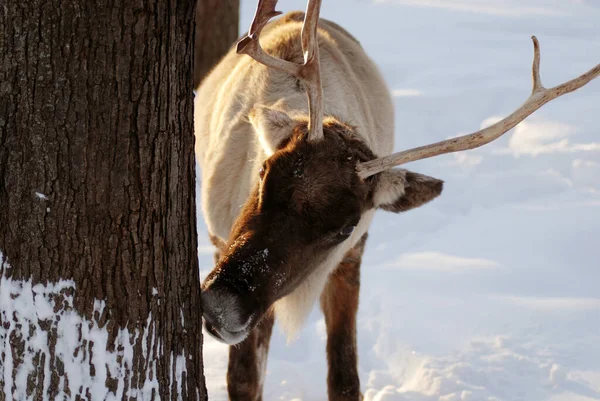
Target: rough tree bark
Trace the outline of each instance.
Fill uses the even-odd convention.
[[[239,0],[198,0],[196,12],[196,29],[195,38],[196,42],[194,66],[194,88],[197,87],[202,79],[225,54],[234,43],[238,36],[239,14]]]
[[[30,0],[5,2],[0,11],[0,399],[35,399],[207,399],[203,375],[200,294],[197,262],[192,79],[195,1],[143,1],[113,0]]]

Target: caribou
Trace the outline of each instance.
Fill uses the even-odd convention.
[[[309,0],[306,12],[291,12],[272,22],[277,0],[260,0],[248,33],[238,42],[203,81],[196,94],[195,121],[196,151],[201,167],[201,204],[211,240],[216,247],[215,266],[202,283],[202,303],[205,332],[230,346],[227,384],[231,400],[261,400],[270,338],[275,318],[292,339],[318,298],[324,314],[327,334],[328,392],[329,400],[359,400],[361,396],[357,370],[356,317],[359,299],[360,265],[369,226],[376,209],[398,213],[422,206],[442,193],[443,180],[394,167],[424,158],[475,148],[497,139],[547,102],[582,87],[600,74],[600,64],[577,78],[549,89],[543,86],[539,74],[540,52],[538,41],[534,36],[533,89],[527,101],[500,122],[473,133],[394,154],[394,113],[391,95],[378,69],[355,38],[336,23],[319,18],[321,0]]]

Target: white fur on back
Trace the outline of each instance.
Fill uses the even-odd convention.
[[[269,154],[251,124],[249,116],[255,105],[277,106],[283,104],[290,115],[307,115],[307,95],[298,89],[296,78],[261,65],[245,55],[239,56],[232,49],[206,78],[198,89],[195,101],[195,121],[196,153],[201,166],[202,182],[201,201],[204,215],[210,234],[227,240],[231,229],[258,178],[258,171]],[[319,39],[321,74],[324,97],[324,112],[356,128],[356,133],[377,156],[385,156],[393,151],[394,129],[393,103],[386,85],[377,68],[358,43],[346,32],[322,18],[319,22]],[[328,276],[341,260],[345,252],[356,243],[367,229],[372,217],[364,216],[351,239],[346,241],[294,292],[275,304],[277,318],[291,339],[295,335],[322,291]],[[285,44],[289,38],[300,41],[301,22],[290,22],[265,30],[260,42],[266,50]]]

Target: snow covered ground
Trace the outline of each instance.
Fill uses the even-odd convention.
[[[483,149],[412,163],[407,168],[446,180],[443,196],[422,208],[400,216],[379,211],[371,230],[363,265],[358,329],[360,384],[367,401],[499,400],[508,401],[600,401],[600,128],[600,79],[581,90],[548,104],[511,133]],[[542,51],[541,74],[547,87],[577,76],[600,62],[600,0],[324,0],[322,16],[341,24],[357,37],[382,70],[395,96],[397,117],[396,148],[400,150],[473,131],[519,106],[530,92],[531,34],[538,35]],[[296,342],[288,346],[282,333],[275,329],[268,364],[264,400],[326,400],[326,370],[324,323],[321,313],[315,309]],[[228,348],[207,337],[204,350],[208,390],[212,401],[226,400],[225,377]],[[203,278],[212,267],[212,250],[199,215],[200,263]],[[248,27],[257,1],[242,0],[241,30]],[[280,0],[279,10],[304,9],[304,0]]]

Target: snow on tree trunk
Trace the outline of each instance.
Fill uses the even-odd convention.
[[[0,252],[0,400],[109,399],[206,399],[202,359],[201,313],[197,255],[194,154],[192,73],[195,1],[84,1],[32,0],[7,2],[0,11]]]

